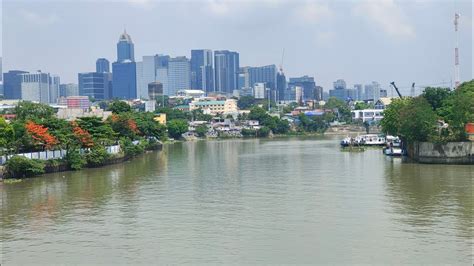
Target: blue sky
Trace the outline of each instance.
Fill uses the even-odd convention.
[[[377,80],[387,89],[390,81],[394,80],[408,93],[411,82],[423,85],[450,83],[453,78],[453,51],[455,42],[453,20],[455,10],[461,12],[460,43],[461,80],[470,80],[473,76],[472,14],[474,9],[470,0],[445,1],[441,0],[366,0],[357,1],[221,0],[172,1],[152,0],[91,1],[4,0],[2,8],[2,42],[3,70],[18,69],[33,71],[38,69],[60,75],[62,82],[77,82],[77,72],[94,71],[96,57],[106,57],[112,62],[116,57],[115,46],[119,36],[125,27],[135,43],[135,56],[138,61],[143,55],[162,54],[190,56],[190,50],[194,48],[225,49],[239,51],[241,66],[255,66],[280,63],[283,48],[285,52],[283,67],[287,77],[310,75],[328,91],[335,79],[344,78],[349,85]]]

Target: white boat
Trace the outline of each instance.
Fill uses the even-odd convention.
[[[356,141],[360,143],[361,145],[372,146],[381,146],[386,144],[386,139],[384,136],[375,134],[366,134],[368,135],[363,135],[356,137]]]
[[[402,156],[403,154],[403,150],[401,148],[397,147],[385,147],[383,151],[385,155],[390,156]]]

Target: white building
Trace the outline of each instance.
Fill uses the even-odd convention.
[[[208,101],[194,101],[189,104],[190,111],[196,110],[199,109],[203,110],[204,113],[215,115],[220,114],[236,114],[238,111],[237,105],[237,101],[234,99],[228,99],[224,101],[218,101],[214,100]]]
[[[22,100],[29,101],[34,101],[42,103],[57,103],[59,97],[59,93],[60,81],[59,77],[38,71],[39,72],[33,73],[29,73],[21,74],[21,90]]]
[[[379,109],[366,109],[364,110],[355,110],[351,111],[353,120],[361,120],[362,122],[371,121],[380,121],[383,117],[383,110]]]
[[[203,90],[178,90],[176,94],[177,96],[181,96],[195,98],[199,98],[204,97],[205,93]]]
[[[254,98],[257,99],[264,99],[265,97],[265,83],[255,83],[254,86]]]

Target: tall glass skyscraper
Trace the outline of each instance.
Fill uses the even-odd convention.
[[[106,73],[110,72],[110,64],[108,60],[104,58],[98,58],[96,62],[96,72],[99,73]]]
[[[215,91],[230,94],[236,89],[238,89],[239,62],[239,53],[230,51],[224,50],[222,51],[215,51],[214,55],[215,87]]]
[[[134,56],[134,45],[131,39],[130,34],[129,36],[125,30],[124,33],[120,35],[119,41],[117,44],[117,62],[122,62],[127,60],[134,61],[135,61]]]
[[[205,49],[201,50],[191,50],[191,89],[198,89],[203,90],[207,92],[211,92],[214,91],[214,72],[213,68],[212,51],[210,50]]]
[[[133,99],[137,98],[137,89],[136,64],[134,60],[134,46],[130,36],[125,32],[119,36],[119,40],[117,44],[117,61],[113,63],[112,67],[113,69],[113,73],[112,98],[125,99]]]
[[[267,65],[269,66],[255,67],[251,67],[248,69],[250,84],[250,86],[254,86],[255,83],[265,83],[265,87],[275,91],[276,87],[277,69],[275,65]]]
[[[21,85],[22,79],[21,74],[24,74],[29,72],[17,70],[12,70],[6,73],[3,73],[3,77],[4,95],[5,99],[20,99],[22,98],[21,89]]]
[[[21,74],[21,99],[28,101],[36,101],[42,103],[56,103],[59,97],[59,90],[60,80],[58,76],[51,75],[48,73],[44,73],[40,71],[34,73],[29,73]]]
[[[302,88],[303,101],[306,100],[320,100],[322,99],[318,99],[318,94],[316,91],[316,84],[314,80],[314,77],[304,76],[303,77],[291,78],[290,77],[288,86],[297,86]]]
[[[104,73],[92,72],[87,73],[79,73],[78,76],[79,91],[79,95],[101,100],[108,99],[110,98],[110,95],[112,83],[112,73],[102,72]]]
[[[190,89],[191,85],[191,73],[190,62],[188,58],[181,56],[182,57],[170,58],[168,66],[168,95],[176,95],[177,91],[185,89]]]

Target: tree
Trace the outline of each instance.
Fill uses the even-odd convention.
[[[412,100],[411,98],[405,98],[401,99],[393,99],[391,103],[384,111],[384,117],[379,124],[382,126],[382,131],[386,134],[394,135],[396,136],[400,135],[401,122],[401,111],[408,105],[409,105]]]
[[[190,120],[191,116],[191,115],[182,111],[176,109],[168,108],[170,107],[166,107],[162,108],[158,108],[155,112],[156,113],[162,113],[166,114],[168,122],[169,121],[176,119],[179,119]]]
[[[133,140],[134,139],[140,134],[140,132],[135,121],[130,113],[123,113],[119,114],[114,114],[109,118],[109,122],[112,128],[117,134],[117,135],[126,137]]]
[[[464,128],[467,122],[474,122],[474,80],[461,84],[449,97],[447,97],[443,102],[442,107],[437,110],[439,115],[449,124],[449,127],[452,132],[452,141],[460,141],[465,140],[467,136]]]
[[[207,125],[201,125],[197,126],[195,130],[198,136],[201,137],[205,137],[207,132],[208,132],[208,128]]]
[[[12,178],[18,177],[19,178],[28,177],[44,173],[45,163],[39,160],[29,159],[25,157],[15,155],[7,161],[5,167],[6,167],[5,171],[7,177]]]
[[[167,123],[168,131],[169,135],[173,138],[175,139],[179,139],[183,133],[187,132],[188,130],[188,125],[186,120],[180,119],[174,119],[176,120],[172,120]]]
[[[373,109],[374,107],[374,105],[372,104],[368,104],[364,102],[357,102],[355,105],[354,109],[356,110]]]
[[[104,165],[110,155],[106,151],[105,147],[101,146],[95,146],[87,152],[85,156],[88,165],[92,167],[96,167]]]
[[[13,143],[15,139],[15,133],[14,129],[12,125],[6,122],[4,118],[0,116],[0,155],[1,155],[5,153],[9,154],[8,150],[13,147]]]
[[[257,101],[256,100],[253,96],[243,96],[237,101],[237,105],[239,109],[248,109],[252,107],[256,104]]]
[[[162,125],[156,121],[154,120],[155,116],[153,113],[147,112],[140,112],[138,113],[134,113],[133,117],[136,123],[138,130],[142,136],[149,137],[154,137],[158,139],[164,139],[166,135],[166,126]]]
[[[30,121],[28,121],[25,126],[26,130],[33,140],[34,144],[37,145],[41,146],[47,149],[51,149],[54,145],[58,144],[58,142],[56,138],[49,133],[48,128]]]
[[[451,93],[449,89],[450,88],[437,88],[429,87],[424,90],[424,91],[422,95],[428,102],[432,107],[433,110],[435,111],[441,107],[442,107],[443,103],[449,97]]]
[[[334,97],[330,97],[332,98],[329,98],[324,107],[327,109],[337,109],[338,113],[338,119],[339,121],[350,122],[352,119],[351,111],[350,108],[347,103]]]
[[[129,104],[123,101],[117,100],[115,100],[111,103],[110,103],[108,107],[109,111],[111,111],[115,114],[119,114],[127,112],[131,112],[131,108]]]
[[[23,120],[29,120],[46,119],[51,118],[54,114],[54,109],[48,105],[30,102],[28,101],[22,101],[18,103],[19,104],[15,107],[14,111],[16,115],[16,119]]]
[[[101,118],[97,117],[82,117],[75,121],[78,125],[80,127],[88,132],[92,135],[92,139],[96,144],[107,145],[111,145],[116,138],[116,134],[111,127],[110,123],[104,123]]]
[[[87,148],[93,147],[94,146],[94,142],[93,141],[92,136],[88,131],[81,128],[76,122],[72,122],[71,124],[73,128],[73,132],[74,136],[78,141],[82,147]]]
[[[415,98],[406,106],[400,111],[400,120],[401,118],[400,128],[399,132],[401,137],[409,142],[418,141],[428,141],[436,132],[437,114],[433,111],[431,106],[425,98],[421,97]]]

